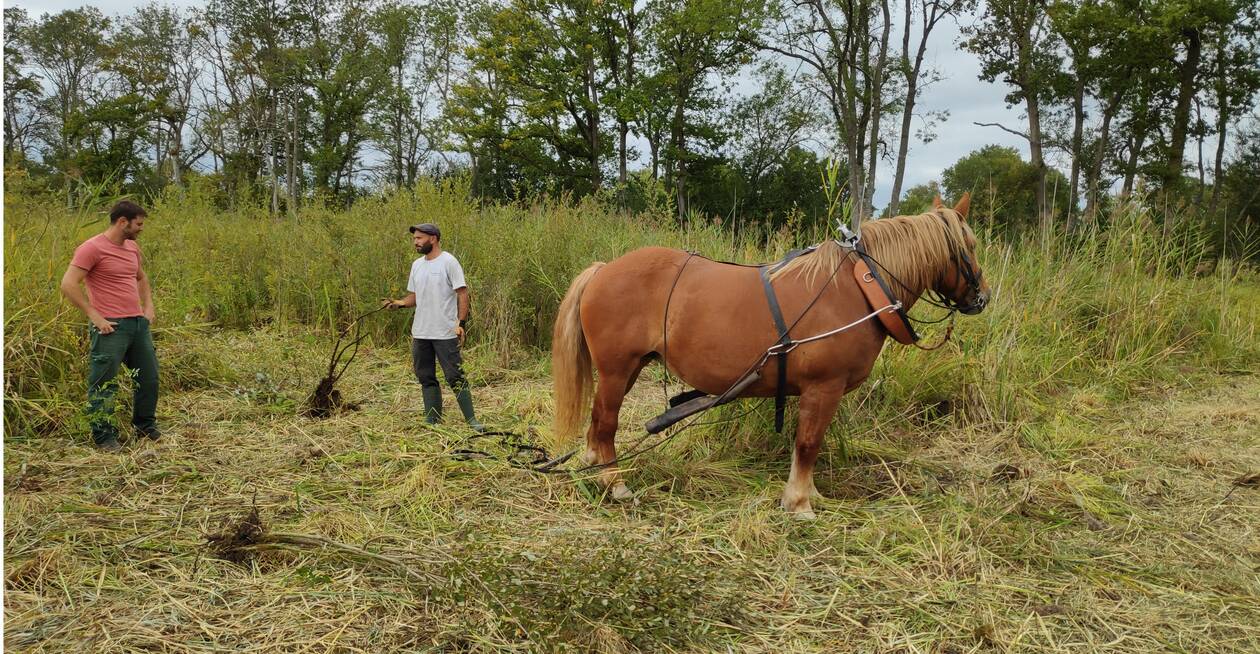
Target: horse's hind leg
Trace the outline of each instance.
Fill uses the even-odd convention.
[[[822,443],[823,436],[834,415],[839,401],[843,394],[843,387],[826,389],[814,387],[804,391],[800,397],[798,427],[790,475],[785,487],[781,502],[784,509],[802,518],[814,518],[810,496],[816,496],[817,492],[813,480],[814,465]]]
[[[636,359],[619,365],[600,369],[592,411],[592,420],[587,436],[587,451],[583,458],[589,464],[609,464],[616,459],[615,446],[615,437],[619,421],[619,412],[626,394],[633,385],[646,361]],[[608,465],[599,474],[600,482],[610,488],[614,499],[624,499],[631,495],[623,482],[615,465]]]

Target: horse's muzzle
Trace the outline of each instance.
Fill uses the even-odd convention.
[[[971,303],[963,307],[959,307],[959,311],[966,315],[975,315],[981,313],[987,305],[988,299],[988,293],[982,291],[977,294],[975,300]]]

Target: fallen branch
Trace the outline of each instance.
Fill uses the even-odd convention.
[[[269,546],[284,546],[329,548],[349,556],[363,559],[391,566],[419,580],[433,582],[438,580],[436,576],[419,572],[398,559],[320,537],[302,534],[278,533],[272,533],[264,536],[255,543],[246,547]]]

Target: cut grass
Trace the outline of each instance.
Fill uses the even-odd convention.
[[[739,403],[714,414],[728,421],[696,429],[633,461],[628,480],[639,496],[633,503],[612,503],[589,481],[529,474],[495,461],[456,462],[445,455],[470,433],[458,423],[426,429],[402,347],[366,347],[341,386],[363,409],[320,422],[296,417],[296,409],[322,372],[325,344],[276,328],[249,334],[201,333],[183,340],[183,355],[233,372],[210,384],[191,383],[164,396],[160,412],[169,436],[157,444],[131,444],[121,456],[96,453],[78,434],[63,432],[5,443],[5,645],[17,651],[392,651],[774,651],[1039,652],[1254,651],[1260,648],[1260,488],[1231,486],[1243,473],[1260,470],[1260,378],[1201,376],[1115,400],[1082,390],[1048,402],[1046,417],[1017,423],[939,418],[885,428],[853,412],[863,392],[846,400],[847,423],[838,420],[817,477],[824,496],[816,522],[798,523],[776,507],[788,463],[788,437],[770,434],[771,406]],[[486,385],[476,389],[478,408],[489,424],[516,429],[544,425],[550,413],[545,365],[497,370],[491,348],[470,351],[470,368]],[[214,558],[205,537],[239,524],[256,507],[267,533],[295,535],[300,543],[255,547],[241,564]],[[623,412],[622,448],[665,401],[658,375],[645,374]],[[835,443],[839,433],[849,436],[847,457]],[[1082,400],[1090,411],[1068,411]]]

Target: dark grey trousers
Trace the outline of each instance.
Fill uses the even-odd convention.
[[[434,340],[412,338],[413,371],[421,386],[427,388],[438,388],[435,360],[441,365],[446,380],[451,389],[456,393],[468,387],[462,368],[462,359],[458,339]]]

